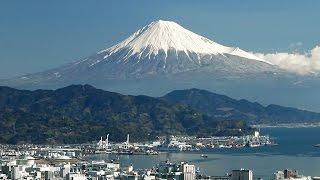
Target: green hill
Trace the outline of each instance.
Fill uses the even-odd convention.
[[[194,109],[187,105],[168,102],[160,99],[144,96],[132,96],[109,92],[98,89],[88,85],[74,85],[55,90],[41,90],[31,91],[21,90],[5,87],[0,87],[0,143],[49,143],[53,144],[62,143],[81,143],[95,140],[110,133],[110,139],[114,141],[124,141],[126,134],[130,134],[133,140],[149,140],[154,138],[159,135],[176,134],[201,135],[238,135],[251,133],[252,129],[243,121],[228,121],[221,118],[206,115],[199,111]]]

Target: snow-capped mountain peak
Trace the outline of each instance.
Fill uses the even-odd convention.
[[[167,55],[168,51],[171,50],[178,52],[184,52],[188,57],[190,53],[195,53],[198,55],[221,55],[228,54],[237,56],[249,59],[261,61],[265,62],[264,60],[259,58],[252,54],[237,48],[224,46],[214,42],[204,37],[194,33],[184,28],[175,22],[159,20],[151,23],[148,25],[140,29],[128,38],[112,47],[102,51],[107,53],[105,57],[106,58],[115,53],[123,49],[127,49],[128,51],[125,58],[127,58],[133,55],[138,55],[139,57],[143,54],[150,57],[152,55],[158,55],[159,52],[163,52]]]
[[[252,54],[236,47],[230,47],[224,46],[188,30],[176,23],[171,21],[166,21],[158,20],[140,29],[129,37],[118,44],[72,63],[69,63],[56,68],[37,73],[24,75],[13,79],[6,80],[3,84],[26,85],[42,87],[42,85],[57,86],[64,84],[78,84],[76,83],[101,84],[110,86],[127,81],[135,80],[139,79],[143,81],[166,78],[183,78],[183,83],[190,78],[224,78],[238,78],[250,75],[256,76],[261,75],[268,75],[281,72],[277,67],[260,59]],[[191,85],[198,80],[190,81]]]

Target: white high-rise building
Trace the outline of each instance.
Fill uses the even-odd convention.
[[[195,180],[196,178],[195,169],[195,165],[192,165],[185,163],[182,166],[183,170],[184,180]]]

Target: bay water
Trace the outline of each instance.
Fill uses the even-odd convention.
[[[273,138],[278,145],[276,146],[268,146],[253,148],[225,149],[216,149],[211,151],[201,152],[189,152],[167,153],[162,153],[158,155],[121,155],[105,154],[93,155],[86,157],[90,160],[104,160],[119,159],[122,166],[133,164],[135,169],[141,169],[150,168],[162,161],[168,160],[174,162],[186,161],[199,167],[201,172],[207,175],[213,175],[215,176],[224,175],[234,169],[244,168],[253,170],[255,178],[271,179],[273,173],[277,171],[289,168],[298,170],[300,174],[311,176],[320,176],[320,148],[314,147],[314,145],[320,143],[320,127],[310,127],[306,128],[267,128],[261,129],[261,134],[264,135],[268,134]],[[202,158],[200,154],[206,154],[209,158]]]

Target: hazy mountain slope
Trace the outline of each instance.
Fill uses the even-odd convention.
[[[204,89],[225,94],[234,98],[242,98],[267,104],[271,103],[302,108],[320,112],[320,97],[318,93],[320,89],[319,77],[313,76],[302,76],[289,73],[256,57],[252,54],[236,47],[229,47],[222,45],[190,31],[173,22],[167,21],[156,21],[142,28],[126,39],[111,47],[102,50],[89,56],[68,64],[41,72],[21,76],[5,80],[0,80],[1,85],[23,89],[54,89],[63,87],[73,84],[90,84],[105,90],[117,92],[124,94],[157,96],[161,96],[173,90],[193,88]]]
[[[213,116],[232,120],[233,119],[239,119],[244,120],[250,123],[256,124],[263,123],[275,124],[286,123],[297,123],[320,122],[320,113],[316,113],[297,109],[275,105],[262,106],[261,104],[257,103],[250,102],[246,100],[236,100],[223,95],[216,94],[205,90],[193,89],[189,89],[187,90],[179,90],[171,92],[161,98],[173,103],[180,103],[189,105],[194,108],[198,110]]]
[[[158,135],[174,134],[219,135],[232,135],[248,133],[252,130],[242,121],[219,121],[224,119],[210,117],[188,106],[179,104],[174,104],[155,98],[144,96],[129,96],[100,90],[88,85],[74,85],[53,91],[51,90],[40,90],[32,91],[18,90],[6,87],[0,87],[0,143],[20,143],[24,142],[33,143],[75,143],[91,141],[96,139],[109,133],[112,140],[119,141],[124,140],[128,132],[134,140],[142,140],[151,139]]]
[[[231,77],[236,75],[258,73],[282,72],[279,68],[247,52],[236,47],[229,47],[221,45],[204,37],[194,33],[186,29],[174,22],[161,20],[152,23],[140,29],[132,35],[118,44],[75,62],[67,64],[57,68],[33,74],[26,75],[11,79],[6,80],[1,83],[13,87],[54,87],[59,87],[70,84],[81,83],[87,83],[107,86],[110,81],[115,80],[122,81],[128,79],[142,80],[146,78],[154,78],[160,76],[172,76],[179,73],[191,72],[195,71],[200,72],[204,71],[212,74],[218,77]]]

